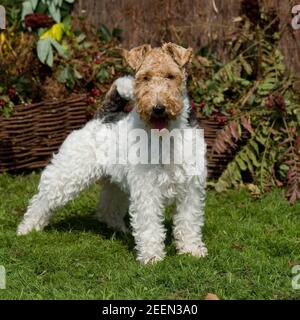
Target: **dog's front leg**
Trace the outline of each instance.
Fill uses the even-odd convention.
[[[176,242],[176,246],[179,253],[191,253],[193,256],[202,257],[207,255],[207,250],[202,240],[202,227],[204,223],[204,214],[205,192],[205,181],[200,181],[199,177],[193,176],[187,184],[183,186],[181,191],[176,200],[176,213],[174,216],[174,231],[173,231]]]
[[[162,207],[161,196],[160,192],[151,186],[142,177],[141,181],[143,185],[137,185],[131,189],[131,201],[129,209],[130,218],[136,245],[137,255],[137,260],[144,264],[151,263],[162,260],[165,255],[164,247],[165,233],[165,229],[163,223],[164,217]]]

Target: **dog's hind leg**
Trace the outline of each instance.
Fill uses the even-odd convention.
[[[105,223],[109,227],[118,231],[127,232],[128,230],[123,219],[128,211],[129,205],[128,195],[121,190],[118,185],[105,180],[101,190],[99,202],[97,207],[96,218],[101,222]]]
[[[61,147],[58,153],[53,158],[50,164],[46,167],[41,176],[37,194],[32,198],[22,221],[18,227],[17,234],[22,235],[26,234],[33,230],[42,230],[48,223],[54,210],[62,206],[75,197],[83,189],[100,176],[100,174],[96,167],[96,156],[94,150],[95,148],[93,140],[91,126],[88,125],[80,130],[72,132],[67,138]]]

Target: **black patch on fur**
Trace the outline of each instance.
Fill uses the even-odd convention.
[[[124,110],[128,102],[129,101],[121,97],[116,88],[115,87],[105,99],[100,110],[96,113],[95,118],[98,119],[103,119],[103,123],[113,123],[117,122],[125,117],[127,114]]]
[[[199,125],[199,124],[198,120],[196,116],[196,111],[194,109],[190,109],[188,120],[189,125],[192,127],[200,126]]]

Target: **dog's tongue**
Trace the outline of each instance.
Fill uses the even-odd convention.
[[[152,122],[152,126],[156,129],[160,131],[166,128],[167,128],[167,121],[166,119],[162,119],[158,118],[156,119],[152,119],[151,124]]]

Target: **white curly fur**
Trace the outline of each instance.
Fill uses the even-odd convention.
[[[117,90],[121,97],[127,100],[133,100],[134,96],[133,91],[133,82],[134,84],[133,77],[131,76],[126,76],[119,78],[113,83],[117,86]]]
[[[201,148],[200,169],[198,175],[189,175],[190,165],[186,163],[181,164],[157,165],[141,165],[103,163],[103,156],[113,145],[113,132],[122,132],[126,129],[142,128],[149,131],[134,109],[127,117],[114,124],[104,124],[100,119],[93,120],[86,124],[82,129],[72,132],[63,143],[59,151],[42,173],[37,193],[31,200],[23,220],[17,230],[18,235],[24,235],[33,230],[41,230],[48,224],[54,210],[64,205],[78,194],[82,190],[94,181],[105,178],[96,215],[99,220],[106,223],[111,227],[127,232],[123,219],[128,210],[131,226],[136,245],[137,258],[140,262],[145,263],[161,260],[165,256],[164,243],[166,232],[163,224],[164,216],[163,208],[167,203],[174,202],[176,206],[176,211],[174,215],[174,235],[179,253],[190,253],[195,256],[205,256],[207,251],[202,241],[201,228],[204,222],[204,211],[205,185],[207,171],[205,158],[206,146],[203,138],[201,142]],[[171,122],[170,129],[175,128],[183,129],[189,127],[187,119],[190,106],[187,95],[185,95],[183,111],[177,119]],[[133,80],[130,76],[116,80],[118,92],[125,98],[133,98],[132,85]],[[119,142],[119,148],[127,148]]]

